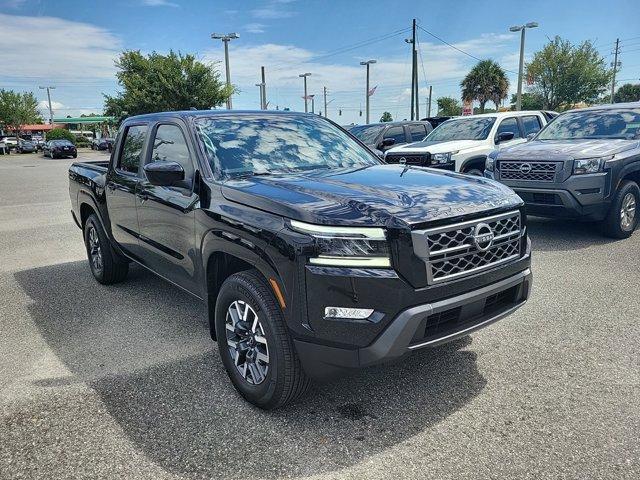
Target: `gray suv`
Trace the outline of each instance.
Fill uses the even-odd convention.
[[[605,105],[567,112],[557,117],[528,142],[493,152],[487,157],[484,176],[497,180],[510,187],[525,201],[527,214],[549,217],[574,218],[600,222],[606,235],[616,238],[625,238],[631,235],[638,223],[637,207],[640,200],[640,102],[621,104]]]

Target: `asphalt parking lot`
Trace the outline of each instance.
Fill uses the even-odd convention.
[[[640,231],[627,240],[615,242],[603,238],[589,225],[532,218],[529,227],[534,246],[534,292],[528,304],[514,315],[462,341],[417,353],[401,364],[374,368],[316,389],[292,407],[268,413],[250,407],[232,389],[207,332],[205,309],[188,296],[139,268],[133,268],[127,282],[107,288],[94,282],[86,262],[80,232],[71,220],[66,171],[72,160],[54,160],[35,155],[0,157],[0,479],[125,478],[134,479],[219,478],[434,478],[438,479],[487,478],[640,478],[640,300]],[[82,152],[84,159],[105,159],[104,153]]]

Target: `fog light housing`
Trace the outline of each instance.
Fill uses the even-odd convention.
[[[325,318],[344,319],[360,320],[364,320],[368,319],[373,313],[375,309],[348,308],[346,307],[325,307]]]

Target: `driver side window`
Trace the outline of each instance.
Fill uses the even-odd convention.
[[[517,121],[515,117],[504,118],[500,124],[496,132],[495,139],[496,141],[501,133],[510,132],[514,134],[513,139],[522,138],[520,132],[519,126]]]
[[[185,174],[183,183],[181,187],[190,189],[192,187],[195,170],[191,159],[186,141],[181,129],[178,126],[170,124],[164,124],[158,126],[153,142],[152,154],[151,155],[150,162],[168,161],[177,162],[183,167]]]

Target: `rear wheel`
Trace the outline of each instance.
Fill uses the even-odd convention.
[[[615,195],[609,212],[602,224],[604,234],[609,237],[621,239],[629,237],[638,225],[638,218],[637,209],[640,202],[640,189],[636,183],[632,181],[623,181]]]
[[[86,221],[84,228],[84,237],[86,249],[91,270],[94,277],[98,282],[106,285],[120,282],[124,280],[128,273],[128,261],[114,251],[106,234],[99,220],[95,214],[91,214]]]
[[[306,391],[310,383],[303,370],[286,327],[282,312],[270,288],[260,274],[254,270],[233,274],[223,283],[217,298],[215,313],[215,325],[220,355],[228,375],[238,392],[249,402],[263,409],[273,409],[284,405],[296,399]]]

